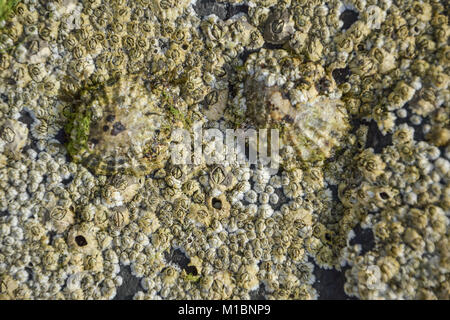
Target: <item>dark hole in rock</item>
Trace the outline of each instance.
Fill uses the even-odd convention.
[[[332,75],[338,85],[339,85],[346,82],[351,74],[350,68],[348,67],[344,67],[346,68],[339,68],[335,69],[332,71]]]
[[[115,120],[115,116],[113,115],[109,115],[106,117],[106,121],[109,122],[113,122]]]
[[[10,78],[7,78],[5,81],[6,83],[11,85],[13,86],[17,84],[17,83],[14,79]]]
[[[193,8],[198,15],[202,17],[214,14],[220,18],[220,19],[225,20],[227,17],[228,12],[226,4],[219,3],[213,0],[199,0],[195,2],[197,3],[193,6]]]
[[[245,63],[247,59],[250,55],[251,54],[259,51],[259,49],[253,50],[246,50],[244,49],[242,53],[239,56],[240,59]],[[230,83],[229,85],[231,86],[232,84]]]
[[[359,254],[363,255],[369,251],[372,250],[375,245],[375,241],[373,231],[370,229],[364,229],[359,225],[357,225],[353,230],[355,234],[355,237],[350,240],[350,245],[360,244],[361,246],[361,253]]]
[[[358,44],[357,46],[357,50],[361,52],[361,54],[364,50],[365,52],[365,48],[364,44]]]
[[[55,231],[49,231],[48,234],[48,244],[52,245],[54,241],[56,235],[57,235]]]
[[[365,148],[373,148],[375,153],[381,153],[384,147],[388,146],[392,144],[392,134],[389,134],[383,135],[379,129],[377,123],[373,120],[368,124],[369,128],[367,136],[366,144]]]
[[[256,289],[250,292],[249,291],[250,299],[253,300],[266,300],[266,296],[265,298],[266,292],[264,283],[260,283],[259,287]]]
[[[109,126],[105,125],[104,127],[103,125],[103,131],[106,132],[109,130]]]
[[[287,123],[294,123],[294,118],[291,117],[293,116],[287,115],[284,117],[283,117],[282,121],[286,122]]]
[[[121,266],[119,274],[123,279],[122,285],[117,288],[117,293],[113,300],[132,300],[133,296],[139,291],[143,290],[140,283],[141,283],[140,278],[136,277],[132,274],[130,266]]]
[[[387,193],[383,192],[382,193],[381,191],[380,196],[383,200],[385,200],[389,199],[389,195]]]
[[[0,217],[7,216],[9,215],[9,213],[6,209],[6,211],[1,211],[0,213]]]
[[[354,300],[354,298],[347,296],[344,290],[344,285],[346,281],[345,274],[345,268],[341,271],[334,269],[323,269],[315,265],[314,273],[316,280],[313,286],[317,291],[319,295],[318,300]]]
[[[73,177],[71,175],[69,178],[62,180],[62,182],[64,185],[68,185],[69,184],[73,181]]]
[[[4,103],[8,103],[9,101],[9,99],[7,95],[3,93],[0,95],[0,97]]]
[[[329,187],[332,193],[333,199],[338,199],[338,189],[337,185],[329,185]]]
[[[220,209],[218,210],[222,209],[222,203],[220,199],[214,198],[212,200],[212,206],[216,209]]]
[[[87,245],[88,244],[86,238],[83,236],[79,235],[75,237],[75,241],[78,246],[83,247]]]
[[[331,82],[327,79],[325,78],[323,78],[319,80],[317,84],[316,82],[316,89],[321,93],[325,93],[329,90],[331,86]]]
[[[342,30],[346,30],[352,26],[358,19],[359,13],[353,10],[347,9],[341,13],[340,18],[343,22]]]
[[[31,115],[28,111],[24,110],[22,110],[20,114],[22,115],[17,119],[21,122],[27,125],[28,129],[32,128],[31,127],[31,125],[34,121],[33,117]]]
[[[111,135],[115,136],[127,129],[126,128],[121,122],[116,122],[115,124],[114,122],[113,129],[111,131]]]
[[[196,267],[194,266],[187,266],[185,269],[186,273],[194,276],[198,275],[198,272]]]
[[[182,269],[186,270],[186,272],[189,273],[187,270],[191,267],[187,265],[190,263],[190,259],[179,249],[175,249],[174,251],[172,248],[171,252],[165,252],[164,255],[167,262],[171,262],[176,264]]]
[[[188,45],[187,44],[183,44],[182,47],[183,50],[187,50],[188,49]]]
[[[228,19],[240,13],[244,13],[244,14],[248,15],[249,7],[248,5],[229,5],[228,8],[227,16],[226,18]]]
[[[263,46],[263,48],[272,50],[283,49],[284,45],[285,44],[273,44],[266,42],[265,42]]]
[[[67,142],[68,142],[67,135],[64,129],[63,128],[59,130],[55,136],[55,138],[59,143],[64,144]]]

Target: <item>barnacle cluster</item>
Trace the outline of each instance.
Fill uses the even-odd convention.
[[[443,0],[196,0],[102,0],[0,1],[0,299],[310,299],[330,297],[318,280],[330,273],[343,275],[345,283],[338,298],[383,299],[450,299],[449,215],[450,211],[449,39],[448,12]],[[213,163],[201,159],[179,164],[169,154],[184,137],[174,134],[176,128],[192,132],[197,125],[224,133],[230,129],[278,129],[280,136],[279,171],[273,170],[262,163],[250,164],[226,159]],[[124,282],[134,277],[139,284],[130,296],[123,295]],[[215,141],[202,142],[203,156],[216,154]]]

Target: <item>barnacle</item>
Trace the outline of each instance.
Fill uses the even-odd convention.
[[[264,28],[264,39],[268,42],[272,44],[282,44],[289,40],[290,35],[294,32],[294,23],[291,18],[289,11],[283,10],[275,9],[268,17],[265,23]]]
[[[83,224],[74,225],[69,231],[67,238],[68,245],[76,252],[84,254],[93,254],[97,252],[97,242],[95,236],[94,225],[90,223],[81,223]]]
[[[64,232],[65,230],[73,224],[75,220],[74,217],[75,215],[72,209],[59,206],[57,206],[52,209],[49,213],[49,219],[53,225],[56,230],[60,233]]]
[[[133,286],[133,278],[143,286],[134,299],[314,299],[327,292],[314,290],[315,276],[324,272],[316,266],[343,273],[345,294],[364,299],[448,299],[448,231],[450,152],[448,70],[449,52],[446,8],[444,1],[416,1],[230,0],[202,1],[150,0],[20,1],[7,17],[3,14],[17,1],[0,0],[0,243],[0,299],[100,299],[123,298],[122,285]],[[195,153],[194,164],[174,164],[170,156],[172,142],[181,143],[184,135],[170,133],[175,128],[193,129],[200,125],[226,134],[228,130],[278,129],[281,151],[273,156],[280,165],[277,172],[258,164],[239,163],[227,157],[212,165]],[[203,158],[221,153],[212,141],[200,145]],[[257,145],[246,144],[242,156],[269,146],[260,138]],[[266,130],[272,143],[277,131]]]
[[[28,129],[25,124],[19,122],[19,121],[10,119],[0,122],[0,139],[3,144],[3,148],[5,153],[14,157],[18,157],[22,149],[27,143]]]

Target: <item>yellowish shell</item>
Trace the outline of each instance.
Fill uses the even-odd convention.
[[[297,104],[296,109],[292,106],[288,99],[283,98],[281,89],[277,86],[265,87],[260,83],[254,82],[248,85],[247,100],[247,115],[254,125],[265,127],[276,127],[280,129],[280,135],[282,143],[292,146],[296,151],[298,156],[305,161],[314,161],[329,158],[333,153],[333,149],[341,144],[342,138],[349,129],[348,116],[342,102],[338,99],[332,99],[324,96],[320,96],[301,104]]]
[[[74,161],[80,162],[97,174],[108,175],[119,173],[138,175],[148,174],[153,168],[158,167],[164,159],[167,159],[167,145],[163,128],[169,122],[163,109],[158,105],[157,100],[153,97],[140,78],[121,78],[114,82],[106,84],[99,89],[90,91],[87,98],[75,107],[73,112],[69,116],[69,122],[65,129],[69,136],[68,150]]]

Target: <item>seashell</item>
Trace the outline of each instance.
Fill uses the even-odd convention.
[[[108,205],[112,205],[117,202],[122,203],[127,203],[131,201],[143,184],[142,178],[138,178],[133,176],[123,175],[115,175],[110,177],[109,184],[102,191],[102,195],[106,204]]]
[[[112,228],[116,229],[120,229],[127,225],[129,222],[129,213],[127,208],[123,206],[118,206],[120,207],[115,207],[111,209],[112,214],[111,215],[111,224]]]
[[[0,277],[0,298],[1,300],[5,300],[14,299],[14,292],[18,287],[18,283],[13,278],[8,275],[5,274]]]
[[[49,218],[53,226],[56,230],[57,232],[61,233],[65,231],[68,227],[74,223],[75,214],[71,208],[67,208],[59,206],[57,206],[52,209],[49,213]]]
[[[93,254],[97,253],[97,243],[94,229],[94,225],[90,223],[83,223],[72,226],[68,233],[67,240],[68,245],[76,252],[84,254]]]
[[[288,11],[274,10],[269,16],[266,21],[264,28],[264,33],[263,35],[266,42],[277,45],[283,44],[288,41],[290,37],[295,31],[293,22]]]
[[[206,95],[204,101],[204,113],[207,118],[212,121],[218,120],[223,116],[226,106],[228,99],[228,88],[223,90],[213,90]]]
[[[0,124],[0,141],[3,141],[5,144],[4,149],[6,154],[10,154],[14,157],[18,157],[21,151],[27,142],[28,133],[28,129],[26,125],[16,120],[9,119]]]
[[[281,140],[284,144],[291,145],[297,151],[297,155],[304,161],[313,161],[325,159],[332,156],[334,148],[340,146],[343,137],[349,129],[349,125],[347,112],[343,105],[342,101],[324,96],[319,96],[302,103],[298,103],[294,109],[289,100],[283,97],[285,93],[281,87],[275,86],[267,86],[262,82],[250,77],[246,83],[247,116],[253,125],[267,127],[271,126],[279,128]]]
[[[97,175],[110,175],[118,173],[134,175],[143,175],[162,165],[167,158],[167,150],[168,144],[163,126],[168,124],[169,117],[164,110],[156,105],[155,99],[152,99],[142,80],[137,78],[122,78],[107,83],[96,90],[91,90],[87,97],[83,97],[68,115],[69,119],[66,130],[70,140],[67,146],[69,153],[75,162],[80,162]]]

